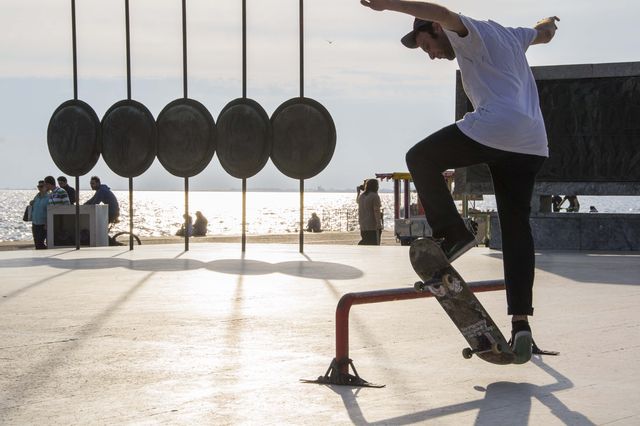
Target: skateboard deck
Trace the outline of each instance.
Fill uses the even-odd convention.
[[[451,265],[439,246],[433,239],[422,238],[414,241],[410,248],[410,258],[412,266],[422,281],[416,282],[415,287],[417,291],[431,291],[435,297],[469,344],[468,348],[463,349],[464,358],[470,358],[475,354],[485,361],[496,364],[508,364],[513,363],[515,356],[501,332],[479,301],[469,288],[463,279]]]

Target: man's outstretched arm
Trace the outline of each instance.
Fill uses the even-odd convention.
[[[535,30],[537,30],[537,34],[532,44],[537,44],[546,43],[550,42],[553,38],[555,34],[557,27],[555,22],[560,20],[557,16],[553,16],[540,20],[534,27]]]
[[[413,1],[397,0],[360,0],[361,4],[374,10],[378,11],[389,10],[408,14],[421,19],[439,23],[444,28],[454,32],[463,37],[467,35],[468,31],[457,14],[444,7],[434,3]]]

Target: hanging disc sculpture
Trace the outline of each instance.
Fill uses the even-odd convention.
[[[286,176],[297,179],[308,179],[320,173],[329,163],[334,153],[336,141],[336,128],[331,116],[324,106],[311,98],[299,97],[288,100],[278,107],[271,117],[273,129],[273,142],[271,158],[275,166]]]
[[[95,165],[99,158],[101,147],[101,130],[100,121],[94,110],[85,102],[78,100],[69,100],[60,105],[54,112],[49,122],[47,133],[47,143],[50,155],[56,166],[65,174],[73,176],[80,176],[89,172]]]
[[[162,110],[157,119],[158,139],[158,158],[163,167],[172,174],[179,177],[192,177],[204,170],[211,160],[216,150],[216,124],[211,114],[200,102],[187,98],[181,98],[171,102]]]
[[[254,100],[247,98],[240,98],[232,101],[225,106],[218,118],[218,158],[225,171],[234,177],[241,179],[250,178],[259,172],[266,164],[271,153],[272,141],[272,131],[269,117],[262,107]]]
[[[105,114],[102,121],[102,154],[105,162],[110,169],[120,176],[130,178],[138,176],[145,172],[152,164],[156,155],[158,137],[155,119],[149,110],[142,103],[129,99],[116,102]]]

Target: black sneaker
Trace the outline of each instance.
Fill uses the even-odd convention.
[[[445,238],[441,244],[441,248],[447,257],[450,263],[452,262],[466,252],[476,245],[476,240],[474,235],[470,232],[465,230],[458,238]]]
[[[513,352],[514,352],[515,356],[514,364],[523,364],[527,362],[531,359],[533,348],[533,342],[531,329],[527,321],[521,320],[512,322],[512,326],[511,339],[509,343]]]

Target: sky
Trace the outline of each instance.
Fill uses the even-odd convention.
[[[322,103],[333,117],[337,131],[336,149],[330,164],[318,175],[305,181],[305,188],[352,189],[374,173],[405,171],[404,156],[410,147],[431,133],[454,121],[456,61],[431,61],[424,52],[404,48],[398,40],[411,29],[412,17],[394,12],[376,12],[360,5],[359,0],[305,0],[305,95]],[[45,137],[51,113],[64,101],[73,98],[70,0],[0,0],[0,187],[4,189],[31,189],[43,176],[61,174],[50,157]],[[640,25],[640,3],[636,0],[537,0],[459,0],[439,3],[475,19],[491,19],[507,26],[533,26],[541,18],[556,15],[561,19],[556,37],[550,44],[530,47],[527,55],[531,66],[640,61]],[[223,106],[242,95],[241,66],[241,0],[187,0],[189,97],[204,103],[216,120]],[[155,116],[171,101],[182,96],[182,53],[181,0],[130,0],[132,83],[132,98],[145,104]],[[299,95],[298,0],[247,0],[248,96],[260,103],[270,116],[282,102]],[[126,74],[124,0],[76,0],[78,51],[78,95],[102,117],[110,106],[126,97]],[[191,190],[240,190],[242,182],[226,174],[215,156],[207,168],[189,181]],[[134,188],[142,190],[182,190],[185,181],[166,172],[157,159],[143,175],[134,179]],[[261,172],[248,180],[248,189],[269,188],[296,190],[300,183],[281,174],[270,161]],[[89,176],[96,175],[114,189],[128,189],[128,180],[111,172],[101,158],[89,174],[81,177],[81,188],[89,190]]]

